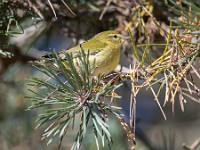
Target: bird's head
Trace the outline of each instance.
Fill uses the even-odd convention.
[[[99,33],[93,37],[93,38],[97,39],[102,42],[104,42],[108,44],[112,44],[111,43],[116,45],[117,46],[121,46],[121,45],[123,41],[123,36],[119,33],[118,32],[113,30],[108,30],[110,31],[106,31]]]

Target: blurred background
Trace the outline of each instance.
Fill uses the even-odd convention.
[[[149,46],[147,52],[149,57],[145,63],[148,64],[160,56],[164,50],[166,41],[165,32],[171,29],[173,34],[178,27],[180,34],[187,29],[194,33],[194,37],[187,37],[198,43],[199,41],[200,25],[199,21],[200,17],[200,3],[198,0],[194,1],[176,0],[165,0],[161,1],[157,0],[99,0],[95,1],[91,0],[50,0],[46,1],[38,0],[1,0],[0,3],[0,103],[0,150],[53,150],[58,148],[59,138],[55,139],[51,144],[47,146],[47,141],[41,139],[45,125],[35,130],[37,116],[43,111],[41,108],[37,110],[25,111],[31,104],[31,100],[25,97],[35,96],[27,90],[31,88],[26,81],[31,76],[41,76],[41,73],[26,62],[38,59],[46,53],[54,49],[58,52],[63,49],[67,49],[83,41],[104,30],[116,30],[126,36],[128,36],[128,28],[131,32],[141,56],[146,48],[141,45],[146,44],[158,43],[154,46]],[[137,96],[136,150],[173,150],[181,149],[200,150],[200,146],[195,146],[195,141],[200,143],[200,104],[187,98],[187,103],[184,104],[185,109],[182,113],[179,100],[175,101],[175,114],[172,113],[172,104],[169,102],[163,109],[167,116],[167,120],[164,119],[160,110],[152,94],[149,90],[143,89]],[[126,134],[117,119],[111,117],[109,124],[114,143],[110,149],[125,150],[129,148]],[[125,115],[124,119],[129,122],[130,93],[131,85],[130,81],[125,81],[122,87],[117,92],[123,97],[118,101],[118,105],[123,108],[122,110]],[[121,65],[127,67],[138,62],[133,52],[133,47],[130,40],[124,42],[121,54]],[[70,149],[75,137],[76,128],[72,130],[69,130],[63,140],[61,149]],[[96,149],[92,133],[88,128],[88,132],[81,149],[91,150]],[[197,58],[194,65],[197,71],[200,72],[199,65],[199,58]],[[199,78],[194,75],[194,80],[200,89]],[[162,105],[164,99],[164,90],[159,97]],[[190,20],[196,21],[195,24],[190,24]],[[100,149],[109,149],[107,146]],[[170,28],[170,21],[172,21],[172,25]]]

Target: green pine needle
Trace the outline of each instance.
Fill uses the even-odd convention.
[[[37,67],[38,70],[48,76],[48,79],[35,77],[29,77],[30,85],[33,89],[29,89],[36,95],[31,98],[32,102],[32,106],[29,107],[28,110],[34,109],[42,107],[44,110],[42,114],[40,114],[37,120],[38,124],[37,128],[38,127],[49,124],[45,130],[42,139],[46,138],[50,139],[49,140],[48,144],[51,143],[55,135],[59,135],[61,143],[63,138],[70,126],[74,127],[74,120],[77,118],[81,118],[79,124],[79,128],[76,135],[75,142],[72,147],[72,149],[80,148],[82,142],[87,132],[89,121],[92,125],[95,138],[101,138],[103,146],[106,140],[107,143],[112,143],[112,139],[107,123],[107,112],[111,113],[116,117],[120,116],[119,111],[120,108],[116,106],[111,106],[107,104],[103,101],[101,97],[107,97],[112,98],[112,92],[121,86],[119,85],[112,84],[112,80],[105,84],[102,84],[102,76],[94,77],[93,74],[94,70],[91,70],[89,62],[89,54],[85,54],[83,50],[82,50],[79,58],[80,62],[76,68],[71,54],[66,53],[66,62],[62,61],[55,52],[52,52],[53,60],[59,68],[59,73],[54,70],[48,66],[43,66]],[[70,70],[65,68],[66,63],[70,68]],[[99,148],[99,144],[96,139],[97,148]],[[33,90],[34,88],[38,89]]]

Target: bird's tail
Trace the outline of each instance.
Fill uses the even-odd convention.
[[[46,66],[50,67],[53,66],[51,67],[55,66],[55,69],[57,65],[55,65],[55,61],[52,55],[51,54],[47,54],[43,56],[42,57],[42,58],[38,60],[33,61],[29,61],[28,63],[34,66]]]
[[[34,66],[42,66],[49,67],[56,71],[59,71],[59,67],[55,60],[51,54],[47,54],[47,55],[42,56],[42,58],[38,60],[33,61],[29,61],[28,63]],[[65,69],[70,70],[70,69],[64,62],[63,64],[65,68]]]

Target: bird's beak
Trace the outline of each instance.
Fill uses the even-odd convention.
[[[126,41],[126,40],[131,38],[127,36],[125,36],[127,37],[123,36],[122,37],[122,42]]]
[[[130,39],[130,37],[128,36],[122,36],[122,39],[125,40]]]

